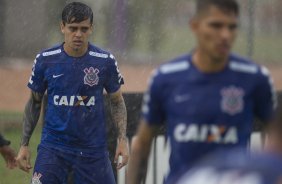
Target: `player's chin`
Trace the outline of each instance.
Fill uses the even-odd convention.
[[[75,48],[79,49],[83,47],[85,45],[84,42],[73,42],[72,45],[73,48]]]
[[[214,53],[214,58],[216,58],[220,61],[223,59],[227,58],[229,56],[230,52],[229,50],[224,50],[226,51],[218,51]]]
[[[81,49],[82,49],[82,45],[73,45],[72,48],[73,50],[78,51]]]

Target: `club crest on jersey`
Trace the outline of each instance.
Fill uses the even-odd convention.
[[[98,74],[99,72],[99,70],[95,68],[91,67],[89,68],[85,68],[84,71],[85,74],[84,79],[84,84],[91,86],[91,87],[98,84],[99,80]]]
[[[32,178],[32,184],[42,184],[40,180],[40,179],[42,176],[42,174],[35,172]]]
[[[221,107],[222,111],[230,115],[235,115],[241,112],[243,112],[242,111],[244,107],[244,101],[243,99],[244,95],[244,91],[242,88],[234,87],[236,86],[232,86],[224,88],[221,91],[222,98],[221,103]]]

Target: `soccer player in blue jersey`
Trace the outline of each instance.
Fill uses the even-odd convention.
[[[82,3],[74,2],[67,5],[62,12],[62,17],[61,30],[64,35],[64,43],[46,50],[37,55],[34,64],[31,77],[27,86],[31,89],[31,96],[25,108],[23,124],[23,135],[20,150],[18,154],[17,159],[20,168],[28,173],[31,168],[29,147],[28,146],[30,138],[39,118],[41,107],[42,97],[47,89],[48,100],[41,140],[38,150],[37,158],[35,163],[32,183],[53,184],[65,184],[67,180],[67,175],[71,170],[74,174],[74,183],[79,184],[111,184],[115,183],[113,172],[108,156],[106,141],[106,133],[104,111],[103,92],[104,88],[110,97],[113,119],[117,125],[118,129],[118,144],[115,159],[117,163],[118,157],[122,155],[122,161],[116,165],[118,170],[126,165],[129,156],[126,135],[127,114],[125,105],[121,90],[121,86],[124,82],[118,68],[117,63],[113,55],[89,43],[88,41],[93,29],[93,13],[90,7]]]
[[[282,115],[282,110],[280,106],[276,120],[271,123],[267,129],[267,137],[264,150],[250,154],[245,152],[242,148],[238,148],[227,151],[220,151],[212,154],[203,160],[192,169],[187,171],[183,170],[169,184],[207,184],[205,183],[214,184],[282,184]]]
[[[156,69],[150,82],[149,91],[144,95],[143,117],[135,139],[132,143],[132,149],[129,167],[128,180],[130,184],[140,183],[145,173],[151,144],[157,128],[165,123],[167,130],[167,135],[170,143],[171,153],[169,161],[170,169],[167,179],[168,182],[182,167],[192,167],[195,162],[207,154],[218,149],[229,149],[238,146],[247,146],[251,134],[253,121],[255,116],[265,123],[271,120],[275,98],[271,80],[267,69],[239,56],[230,53],[237,34],[239,6],[235,0],[197,0],[196,14],[189,24],[197,40],[197,44],[195,48],[190,54],[179,57],[163,65]]]

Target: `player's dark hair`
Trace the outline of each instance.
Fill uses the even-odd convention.
[[[84,4],[80,2],[74,2],[67,4],[63,10],[62,15],[62,20],[63,24],[69,23],[67,24],[74,23],[78,23],[88,19],[88,18],[90,19],[90,23],[93,24],[93,12],[91,8],[85,4]]]
[[[210,6],[214,6],[224,11],[229,13],[230,12],[235,13],[236,17],[237,15],[238,17],[240,10],[239,6],[236,0],[196,0],[196,14],[198,14],[202,13],[202,12],[207,10]]]

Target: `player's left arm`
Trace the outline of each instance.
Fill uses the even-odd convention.
[[[129,157],[129,152],[128,141],[126,136],[127,120],[127,113],[125,103],[122,94],[121,90],[119,89],[118,91],[113,93],[109,94],[110,98],[110,101],[111,111],[113,119],[117,126],[118,132],[118,143],[115,156],[115,163],[117,163],[117,169],[121,169],[123,166],[127,165]],[[122,158],[122,162],[118,164],[118,159],[120,155]]]
[[[266,131],[267,126],[273,119],[274,114],[277,104],[277,98],[274,87],[273,80],[270,73],[267,68],[263,67],[261,67],[260,71],[260,75],[259,77],[257,86],[255,90],[254,99],[254,108],[255,114],[263,124],[262,139],[263,143],[265,142],[265,138],[266,134],[265,129]]]
[[[15,151],[8,145],[10,145],[10,141],[6,140],[0,133],[0,153],[4,159],[6,163],[6,166],[10,169],[12,169],[16,167],[17,166],[15,158],[16,154],[15,156]]]

